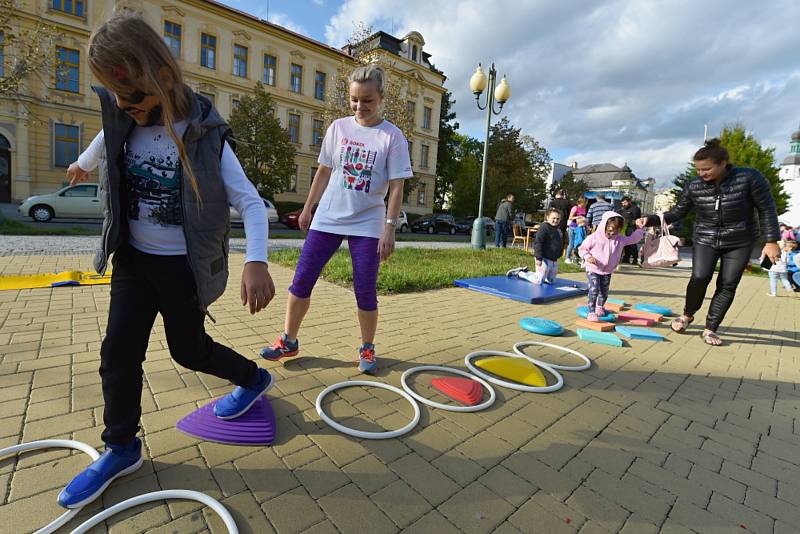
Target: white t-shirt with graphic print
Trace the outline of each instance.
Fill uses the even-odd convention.
[[[336,234],[380,238],[384,230],[386,214],[385,198],[388,192],[390,180],[409,178],[413,176],[407,141],[399,128],[386,120],[373,127],[361,126],[352,116],[335,120],[327,130],[318,159],[319,164],[332,168],[330,180],[322,196],[312,222],[311,229]]]

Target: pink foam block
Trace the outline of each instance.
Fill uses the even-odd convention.
[[[653,320],[649,319],[639,318],[632,318],[625,321],[629,324],[632,325],[649,327],[655,324]]]

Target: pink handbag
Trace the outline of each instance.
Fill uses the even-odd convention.
[[[679,238],[675,236],[670,235],[668,227],[663,218],[663,214],[660,214],[661,224],[661,237],[656,237],[655,231],[651,229],[645,236],[645,242],[642,248],[642,260],[641,264],[643,268],[653,268],[674,266],[679,260]]]

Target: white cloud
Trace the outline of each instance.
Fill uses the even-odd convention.
[[[774,0],[768,9],[754,2],[672,0],[665,2],[614,0],[593,3],[577,0],[496,0],[490,3],[477,0],[407,0],[400,4],[389,0],[345,0],[326,28],[327,42],[338,47],[345,43],[356,21],[387,30],[394,24],[396,36],[415,29],[423,35],[433,62],[448,76],[446,86],[457,100],[456,111],[464,132],[480,137],[484,115],[475,108],[467,83],[477,63],[496,63],[500,74],[507,74],[514,95],[504,110],[515,124],[541,141],[559,159],[578,159],[579,163],[627,162],[639,176],[653,176],[663,185],[680,172],[702,141],[704,123],[709,125],[709,134],[717,134],[725,124],[741,121],[765,144],[776,146],[778,160],[788,151],[788,139],[800,120],[800,59],[795,28],[787,21],[800,19],[800,4],[793,0]]]
[[[265,9],[265,12],[262,16],[270,22],[283,27],[297,33],[304,35],[309,35],[309,30],[302,25],[295,23],[286,13],[270,11],[267,13]]]
[[[312,0],[312,3],[318,6],[324,6],[325,2],[325,0]]]

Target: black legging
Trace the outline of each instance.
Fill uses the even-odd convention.
[[[708,286],[713,276],[717,261],[721,259],[720,270],[716,282],[716,290],[712,298],[706,320],[706,329],[716,331],[733,301],[736,289],[740,281],[751,254],[752,244],[737,248],[719,249],[704,245],[695,244],[693,248],[692,269],[692,275],[687,287],[684,314],[692,317],[701,307]]]

